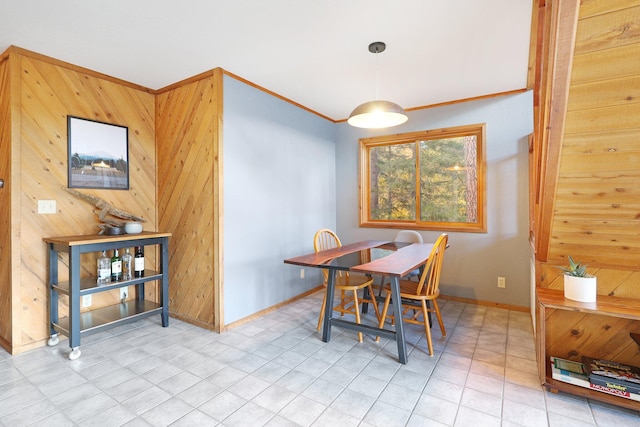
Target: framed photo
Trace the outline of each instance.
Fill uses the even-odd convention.
[[[128,127],[71,116],[67,116],[68,132],[68,188],[89,188],[129,190],[128,140]]]

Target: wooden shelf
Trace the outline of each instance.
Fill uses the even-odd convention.
[[[581,326],[586,318],[571,316],[577,319],[575,324],[552,323],[553,319],[557,317],[558,311],[580,313],[593,319],[606,319],[606,317],[593,317],[597,316],[610,316],[613,323],[616,319],[627,319],[625,325],[631,329],[638,329],[636,321],[640,321],[640,300],[602,295],[598,295],[595,303],[586,303],[565,299],[563,291],[545,288],[536,288],[536,340],[538,363],[541,384],[552,392],[565,392],[635,410],[640,410],[640,402],[567,383],[552,378],[550,361],[549,356],[568,357],[564,354],[552,354],[550,348],[556,344],[546,340],[571,342],[581,335]],[[564,351],[571,349],[570,358],[579,361],[581,356],[591,356],[591,354],[579,354],[585,351],[581,344],[574,342],[571,347],[565,347]],[[605,342],[599,343],[597,337],[589,333],[590,339],[589,344],[605,346],[608,338],[604,337]],[[639,331],[628,330],[628,338],[631,343],[633,335]],[[553,331],[556,335],[560,330],[560,334],[548,338],[549,331]],[[564,314],[561,319],[568,318]]]
[[[80,333],[85,334],[94,331],[98,331],[101,327],[115,323],[119,323],[124,320],[130,321],[134,321],[161,311],[162,305],[146,300],[139,301],[134,300],[84,312],[80,314]],[[54,324],[54,328],[59,332],[68,336],[70,332],[69,317],[64,317]]]
[[[172,233],[160,232],[152,232],[145,231],[135,234],[109,235],[81,235],[71,236],[49,237],[43,238],[43,241],[47,243],[66,246],[80,246],[96,244],[118,243],[136,240],[169,237],[170,237]]]
[[[538,288],[536,293],[539,303],[543,305],[547,308],[552,308],[568,310],[620,317],[636,320],[640,320],[640,300],[610,296],[598,295],[595,303],[585,303],[571,300],[564,298],[563,291],[545,288]]]
[[[560,391],[587,398],[600,401],[618,406],[623,407],[637,411],[640,410],[640,402],[629,399],[608,394],[556,380],[548,376],[544,385],[548,390],[554,393]]]
[[[145,270],[144,276],[139,278],[134,278],[117,282],[112,282],[102,285],[98,285],[95,277],[80,279],[80,295],[86,295],[120,288],[121,287],[136,285],[155,280],[162,280],[162,273],[152,270]],[[62,294],[69,295],[70,289],[69,287],[70,281],[63,281],[56,285],[52,285],[52,287]]]

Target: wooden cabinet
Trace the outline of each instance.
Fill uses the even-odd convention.
[[[536,323],[537,355],[541,383],[553,392],[562,391],[640,411],[640,402],[616,396],[555,380],[552,378],[549,357],[553,356],[576,361],[581,361],[582,356],[611,360],[630,365],[640,365],[639,349],[630,334],[640,333],[640,300],[600,295],[595,303],[583,303],[565,299],[562,291],[544,288],[536,288]]]
[[[76,236],[54,237],[42,239],[48,244],[48,279],[50,326],[50,338],[47,345],[57,345],[59,332],[69,337],[69,345],[72,350],[68,357],[73,360],[80,356],[80,336],[159,313],[164,327],[168,327],[168,240],[171,233],[144,232],[140,234],[130,234],[118,236]],[[94,252],[108,251],[129,247],[158,245],[160,254],[159,267],[158,271],[145,269],[144,276],[121,281],[98,285],[96,277],[80,278],[81,255]],[[122,301],[117,304],[81,313],[81,298],[97,293],[113,290],[127,286],[135,286],[136,294],[135,299]],[[161,281],[159,302],[145,300],[144,284],[152,281]],[[59,253],[68,253],[69,281],[59,281]],[[69,295],[69,307],[67,315],[60,318],[58,310],[59,303],[58,294]]]

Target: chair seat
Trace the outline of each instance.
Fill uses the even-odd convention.
[[[423,294],[418,295],[417,293],[418,287],[421,283],[409,280],[400,280],[400,295],[401,299],[407,299],[419,301],[420,300],[431,300],[437,298],[439,295],[439,290],[432,294],[427,295]],[[391,293],[390,283],[386,283],[383,288],[386,293]]]
[[[335,288],[338,290],[356,290],[364,288],[373,283],[373,278],[367,276],[362,274],[351,273],[347,276],[341,275],[335,277]]]

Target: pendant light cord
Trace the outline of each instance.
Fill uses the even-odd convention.
[[[376,48],[375,59],[376,57],[376,101],[379,100],[379,72],[378,57],[379,51],[378,53],[378,48]]]

